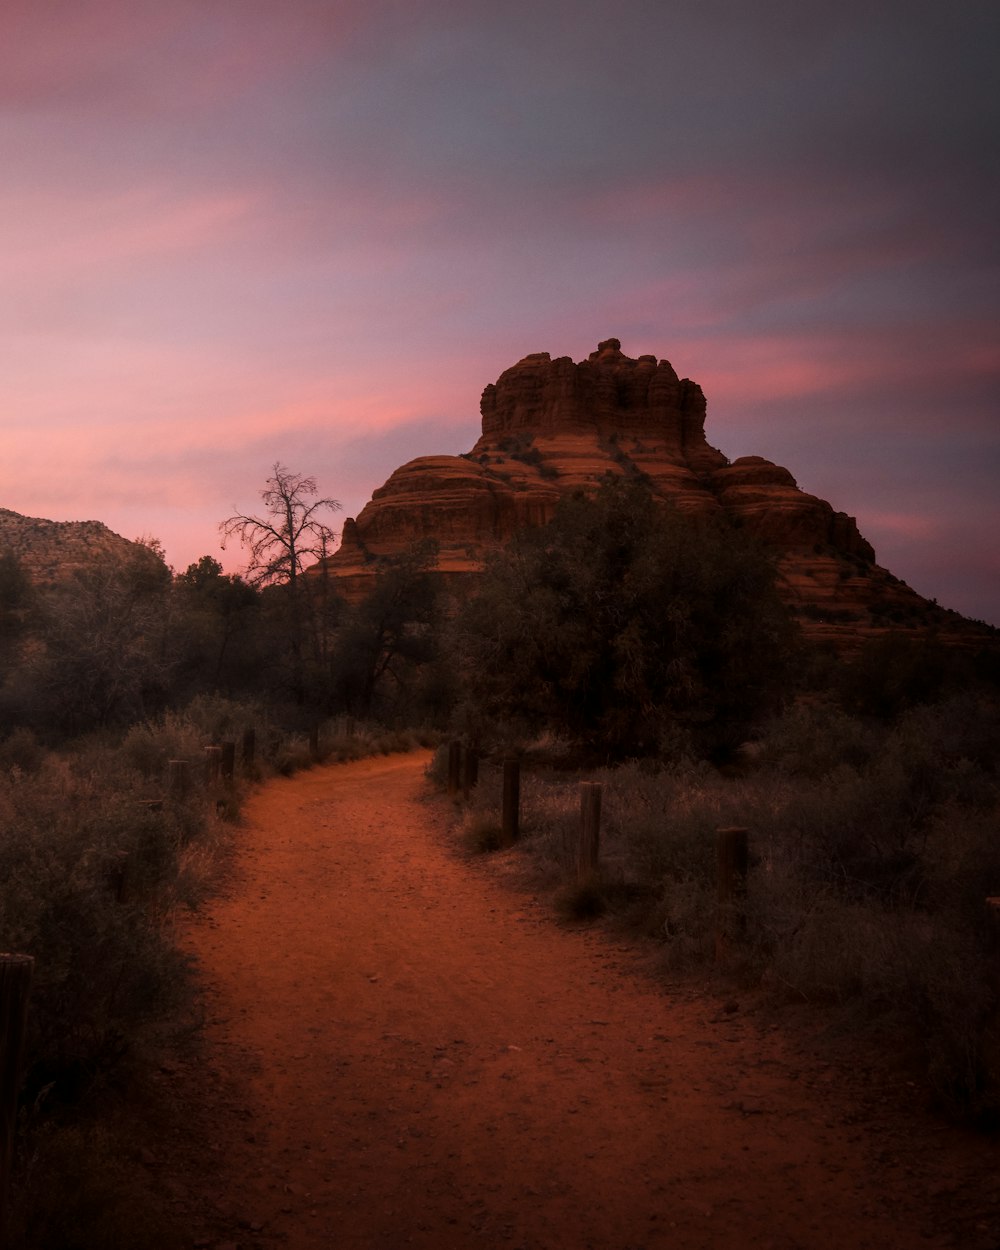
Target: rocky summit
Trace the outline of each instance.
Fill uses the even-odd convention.
[[[418,457],[396,470],[356,518],[345,521],[341,545],[327,563],[348,600],[363,598],[381,557],[395,556],[417,541],[430,538],[438,543],[437,573],[453,591],[477,571],[486,552],[524,528],[545,524],[563,493],[593,489],[608,473],[641,478],[656,496],[686,516],[722,515],[775,551],[782,592],[808,636],[848,647],[875,632],[904,628],[963,633],[972,623],[927,601],[877,563],[875,553],[852,517],[800,489],[790,471],[755,455],[731,461],[705,439],[706,399],[699,385],[679,376],[668,361],[647,354],[631,359],[611,337],[581,362],[544,353],[529,354],[485,388],[481,397],[481,436],[468,454]]]

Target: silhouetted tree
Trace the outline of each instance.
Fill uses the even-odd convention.
[[[31,581],[17,557],[10,552],[0,555],[0,690],[8,673],[16,670],[23,640],[28,630],[36,599]]]
[[[563,500],[549,526],[526,533],[487,563],[478,592],[466,605],[457,622],[467,696],[473,718],[484,734],[500,719],[531,729],[551,728],[611,758],[654,753],[679,733],[702,751],[719,754],[739,744],[753,719],[779,697],[793,634],[789,618],[776,593],[770,560],[732,528],[688,521],[658,505],[645,484],[610,478],[592,498],[581,494]]]
[[[265,509],[264,516],[236,513],[219,524],[224,546],[235,537],[247,550],[250,556],[245,579],[256,588],[280,588],[279,595],[269,594],[270,605],[277,608],[288,643],[291,663],[291,686],[297,701],[302,702],[305,692],[306,648],[311,648],[313,661],[320,666],[326,658],[330,589],[328,580],[323,572],[307,578],[303,576],[307,560],[323,562],[331,550],[335,533],[321,518],[323,512],[340,510],[340,503],[332,498],[318,497],[315,478],[292,472],[279,462],[275,464],[261,496]]]
[[[437,645],[437,592],[431,573],[437,558],[437,543],[426,539],[398,555],[381,559],[368,596],[348,611],[337,635],[331,666],[334,697],[356,715],[370,715],[380,695],[384,704],[398,706],[414,696],[420,671],[435,658]]]
[[[258,592],[238,575],[225,575],[221,563],[206,554],[175,578],[174,628],[181,677],[188,688],[223,690],[231,694],[260,684],[261,666]]]
[[[11,552],[0,554],[0,639],[10,638],[22,632],[27,615],[34,601],[32,583],[17,557]]]
[[[156,541],[146,540],[134,544],[127,556],[105,556],[47,591],[39,610],[36,642],[19,674],[21,703],[26,716],[42,728],[61,733],[78,733],[97,727],[126,723],[162,708],[169,697],[171,658],[169,639],[171,575]]]

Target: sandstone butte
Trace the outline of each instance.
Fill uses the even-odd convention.
[[[875,554],[851,517],[800,489],[789,470],[754,455],[732,461],[705,440],[706,399],[698,384],[679,377],[669,362],[647,354],[632,360],[611,337],[581,362],[543,352],[527,355],[482,391],[482,435],[468,454],[417,457],[396,470],[356,518],[345,521],[340,548],[325,562],[348,601],[363,599],[382,558],[396,556],[418,541],[432,539],[438,544],[437,573],[449,591],[461,594],[491,549],[509,542],[518,531],[546,523],[563,493],[594,489],[606,474],[631,475],[646,481],[655,496],[690,518],[723,515],[775,552],[780,590],[809,638],[849,649],[874,634],[896,630],[933,631],[954,641],[982,642],[996,631],[932,604],[876,563]]]

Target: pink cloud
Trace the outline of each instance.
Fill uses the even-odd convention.
[[[94,190],[77,192],[72,214],[49,194],[11,191],[0,193],[0,225],[5,241],[0,270],[6,280],[30,281],[33,286],[50,279],[64,281],[76,272],[102,270],[114,264],[130,264],[138,260],[211,247],[229,239],[248,221],[254,208],[254,198],[244,193],[208,192],[180,195],[165,186],[147,186],[109,194]]]
[[[940,517],[928,514],[882,511],[865,508],[859,512],[858,520],[863,529],[867,527],[884,535],[891,535],[895,538],[907,539],[915,541],[933,541],[942,534],[942,521]]]
[[[235,7],[215,0],[170,0],[169,4],[142,0],[96,0],[82,5],[76,0],[7,0],[4,7],[5,37],[0,46],[0,98],[7,106],[29,109],[87,108],[112,115],[126,103],[133,117],[146,118],[163,111],[186,113],[240,95],[245,87],[276,77],[347,45],[373,19],[363,6],[295,5],[294,17],[268,0],[241,0]]]
[[[991,328],[982,323],[953,320],[949,324],[858,327],[823,326],[791,332],[725,333],[721,327],[708,333],[698,324],[688,331],[683,326],[674,337],[675,366],[682,372],[697,368],[693,376],[705,386],[711,402],[730,404],[815,396],[838,392],[847,400],[864,388],[895,389],[904,394],[915,386],[940,387],[942,362],[947,362],[948,371],[968,379],[996,379],[1000,370],[1000,354],[993,344]]]

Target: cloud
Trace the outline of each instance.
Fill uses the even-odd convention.
[[[704,385],[709,399],[709,437],[728,454],[761,453],[786,464],[806,487],[867,516],[877,540],[920,562],[920,542],[899,518],[971,518],[996,492],[984,465],[996,462],[999,181],[986,154],[994,149],[998,115],[991,66],[999,11],[977,0],[948,10],[921,0],[693,4],[431,0],[422,5],[210,0],[9,0],[0,19],[0,105],[5,109],[0,196],[0,411],[3,415],[0,504],[60,516],[114,509],[126,528],[191,532],[185,510],[198,510],[206,532],[278,457],[362,498],[410,455],[469,447],[475,439],[480,388],[530,350],[581,357],[614,334],[631,355],[652,351]]]
[[[177,254],[217,247],[238,232],[253,212],[253,199],[247,195],[218,193],[179,195],[165,183],[108,194],[93,190],[76,196],[71,216],[47,194],[19,194],[11,190],[0,193],[0,224],[6,240],[0,272],[5,282],[66,284],[82,273],[106,274],[109,268],[140,263],[151,258],[168,263]]]

